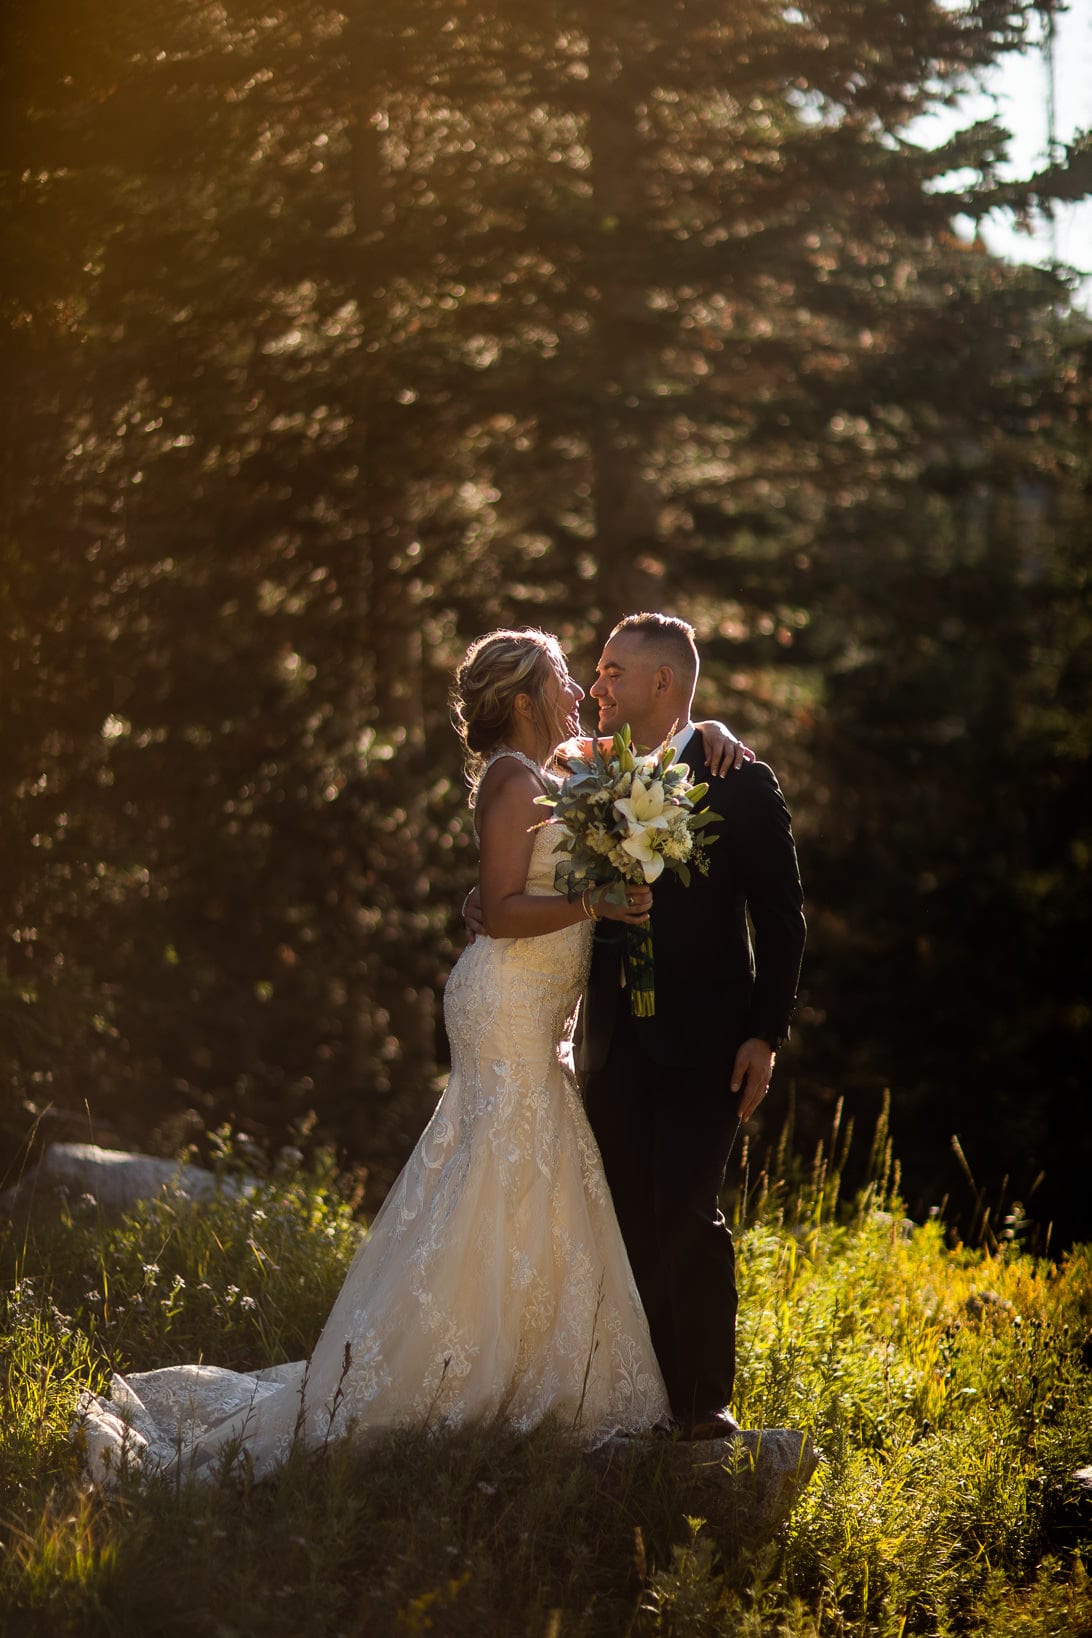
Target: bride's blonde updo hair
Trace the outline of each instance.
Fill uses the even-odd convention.
[[[540,732],[546,754],[565,736],[565,721],[561,711],[546,704],[546,687],[551,676],[563,678],[568,670],[557,638],[536,628],[494,630],[473,641],[456,672],[451,699],[453,720],[466,749],[466,770],[469,783],[474,791],[489,754],[506,743],[513,726],[516,697],[523,693],[530,697],[533,724]]]

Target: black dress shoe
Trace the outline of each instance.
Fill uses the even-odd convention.
[[[692,1422],[680,1428],[680,1436],[687,1441],[698,1441],[730,1438],[743,1432],[740,1425],[725,1407],[706,1416],[696,1417]]]

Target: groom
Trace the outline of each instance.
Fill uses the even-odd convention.
[[[618,938],[606,923],[597,928],[590,979],[582,1011],[577,1063],[583,1074],[588,1117],[599,1146],[614,1204],[679,1430],[690,1439],[721,1437],[738,1430],[728,1408],[734,1383],[736,1298],[733,1240],[717,1202],[738,1121],[750,1118],[763,1098],[793,1010],[805,936],[801,886],[789,813],[771,768],[748,762],[723,779],[711,779],[690,714],[699,664],[692,626],[673,616],[644,612],[621,619],[603,648],[591,694],[598,706],[600,733],[611,734],[628,723],[636,746],[656,747],[678,726],[673,742],[699,781],[711,781],[706,803],[723,816],[713,828],[708,877],[694,872],[688,888],[666,872],[655,884],[651,922],[654,953],[655,1015],[633,1018]]]

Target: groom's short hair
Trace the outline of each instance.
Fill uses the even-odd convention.
[[[657,663],[669,665],[691,697],[699,671],[699,661],[693,626],[682,618],[657,612],[641,612],[623,617],[610,632],[611,637],[618,635],[635,636],[649,654],[656,653]]]

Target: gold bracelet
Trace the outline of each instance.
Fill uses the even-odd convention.
[[[599,918],[596,912],[591,906],[589,900],[590,889],[586,887],[581,896],[581,904],[586,916],[596,922]]]

